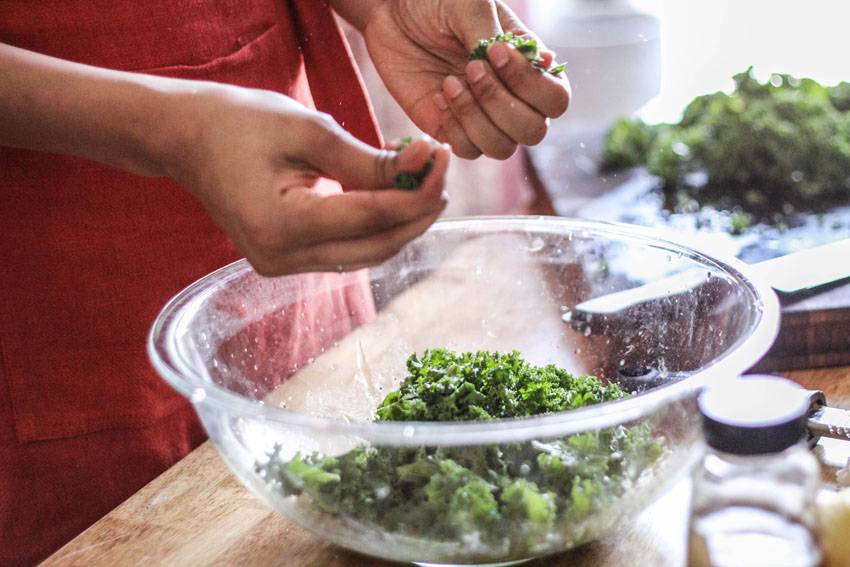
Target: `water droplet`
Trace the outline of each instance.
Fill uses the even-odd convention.
[[[529,246],[528,251],[533,253],[538,252],[544,249],[545,244],[542,238],[537,237],[533,239]]]

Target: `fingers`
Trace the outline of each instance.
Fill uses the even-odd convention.
[[[518,144],[534,145],[542,141],[548,130],[548,118],[560,117],[569,106],[570,90],[565,77],[542,72],[539,67],[549,68],[554,64],[555,54],[549,50],[530,32],[514,13],[499,0],[472,0],[451,4],[457,12],[449,21],[456,22],[451,31],[472,51],[480,40],[505,32],[536,39],[541,49],[535,66],[509,42],[496,41],[488,48],[487,61],[475,60],[466,64],[463,78],[448,76],[443,81],[442,92],[434,95],[433,104],[439,117],[436,135],[439,140],[449,142],[457,155],[472,159],[482,153],[492,158],[505,159],[514,153]]]
[[[470,141],[482,152],[489,157],[497,159],[507,159],[516,151],[517,143],[497,127],[481,106],[466,84],[455,76],[450,75],[445,78],[443,85],[443,92],[455,118],[459,122]]]
[[[447,197],[443,191],[445,175],[449,161],[449,150],[444,147],[435,149],[433,166],[417,191],[388,189],[327,194],[318,189],[295,187],[285,190],[274,206],[252,220],[244,222],[236,243],[259,274],[270,276],[298,272],[332,269],[330,265],[319,264],[330,259],[328,249],[348,240],[368,240],[362,254],[348,259],[333,256],[334,264],[355,265],[361,262],[375,263],[381,252],[396,249],[400,238],[412,238],[417,233],[415,229],[401,230],[406,226],[439,215],[447,204]],[[376,242],[385,238],[388,248],[378,247]],[[345,251],[352,251],[352,244],[339,248]]]
[[[474,0],[462,2],[453,2],[447,3],[454,12],[448,21],[454,22],[457,28],[452,30],[461,40],[468,51],[475,49],[478,45],[479,41],[502,33],[497,10],[495,0]]]
[[[496,75],[490,65],[480,60],[469,62],[466,71],[467,81],[476,100],[486,114],[499,130],[503,132],[513,141],[526,145],[537,145],[544,137],[548,128],[547,118],[535,110],[507,89],[500,79]],[[526,63],[532,72],[536,72],[531,66]]]
[[[378,232],[406,223],[438,210],[442,210],[445,206],[444,181],[449,161],[449,154],[447,148],[438,148],[434,153],[434,165],[418,190],[412,191],[389,189],[366,191],[354,191],[324,195],[309,191],[295,189],[284,195],[280,207],[294,216],[292,222],[282,228],[281,247],[290,247],[300,244],[310,244],[342,238],[350,238]],[[413,144],[408,150],[416,152]]]
[[[518,144],[535,145],[542,141],[548,130],[547,118],[509,90],[486,62],[477,60],[466,65],[466,83],[453,76],[446,77],[443,84],[443,98],[447,102],[456,121],[463,129],[464,137],[457,131],[452,132],[455,139],[460,139],[462,145],[467,138],[478,150],[495,159],[506,159],[514,153]],[[523,60],[521,64],[533,73],[540,75],[514,48],[515,53]],[[457,147],[453,139],[453,147]]]
[[[435,135],[437,139],[450,145],[454,153],[460,157],[466,159],[475,159],[482,155],[482,151],[469,139],[463,127],[453,114],[446,96],[442,93],[438,93],[434,95],[434,105],[440,114],[436,122],[441,125]]]
[[[417,140],[401,152],[378,149],[362,142],[347,132],[327,115],[318,113],[309,119],[299,156],[303,161],[318,170],[322,176],[337,180],[346,187],[368,189],[392,187],[395,176],[402,172],[414,172],[423,169],[431,158],[432,148],[426,140]]]
[[[279,268],[274,271],[274,275],[310,271],[351,271],[365,267],[373,266],[385,261],[395,255],[410,241],[424,233],[439,217],[441,210],[385,231],[357,238],[332,241],[299,250],[289,254],[281,255],[277,261]]]
[[[543,73],[529,64],[528,60],[511,45],[503,42],[497,42],[488,49],[488,56],[491,68],[499,79],[511,93],[539,113],[550,118],[560,117],[567,109],[569,102],[570,95],[568,83],[564,80],[555,77],[548,73]],[[475,62],[471,62],[467,67],[467,75],[471,73],[471,68]],[[548,52],[550,60],[552,55]]]

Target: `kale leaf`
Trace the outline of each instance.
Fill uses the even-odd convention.
[[[489,38],[480,40],[478,44],[470,53],[468,57],[469,60],[482,60],[489,61],[488,52],[488,48],[496,42],[500,42],[509,43],[530,62],[531,65],[542,72],[548,73],[552,75],[558,75],[565,70],[566,64],[555,65],[547,69],[543,65],[543,60],[537,39],[517,36],[510,32],[502,34],[498,34]]]
[[[400,172],[395,176],[393,184],[395,188],[406,190],[415,190],[419,188],[424,180],[430,172],[433,166],[433,157],[419,172]],[[398,152],[412,144],[412,137],[403,137],[396,148]]]

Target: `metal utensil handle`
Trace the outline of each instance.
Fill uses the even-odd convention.
[[[827,406],[824,394],[819,391],[810,391],[811,407],[807,422],[810,444],[817,443],[817,438],[824,437],[850,441],[850,411],[834,408]]]

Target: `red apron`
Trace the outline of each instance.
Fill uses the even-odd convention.
[[[146,334],[157,312],[172,295],[197,278],[236,258],[236,252],[192,197],[169,180],[141,178],[77,158],[0,148],[0,292],[0,564],[31,563],[44,557],[121,502],[205,439],[189,405],[151,371],[145,353]],[[358,75],[327,3],[319,0],[154,0],[119,3],[103,0],[0,1],[0,42],[82,63],[167,76],[218,81],[279,91],[327,112],[364,141],[379,146],[380,139]],[[350,326],[327,325],[342,335],[371,314],[362,290],[328,291],[309,310],[315,320],[351,313]],[[286,367],[295,367],[336,337],[305,333],[294,320],[288,329],[276,329],[276,339],[287,338]],[[322,276],[313,279],[317,289],[324,290]]]

